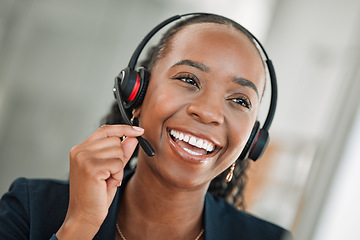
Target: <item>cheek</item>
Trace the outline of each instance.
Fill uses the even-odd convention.
[[[249,138],[253,125],[252,123],[255,121],[255,118],[249,116],[247,117],[242,116],[240,119],[238,115],[236,119],[236,117],[231,118],[231,121],[228,121],[227,126],[228,126],[227,133],[228,144],[222,156],[218,160],[215,167],[215,175],[214,177],[229,168],[240,155],[243,149]]]
[[[140,126],[145,129],[145,137],[152,138],[156,138],[161,137],[163,124],[166,120],[168,118],[177,112],[181,108],[179,98],[175,96],[173,92],[167,87],[163,84],[159,84],[161,83],[154,81],[149,83],[149,86],[142,105],[141,106],[140,114],[139,118]]]
[[[255,122],[255,120],[247,118],[246,119],[235,121],[231,124],[229,124],[229,132],[228,136],[229,146],[228,153],[229,151],[229,157],[233,159],[233,161],[232,162],[237,159],[240,155],[249,138],[253,128],[253,122]]]

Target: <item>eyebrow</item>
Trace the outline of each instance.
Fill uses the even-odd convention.
[[[240,77],[235,77],[233,81],[238,84],[245,87],[249,87],[253,89],[256,93],[258,98],[259,98],[259,93],[257,88],[255,84],[252,82],[244,78]]]
[[[171,68],[177,66],[181,65],[185,65],[189,66],[194,67],[204,72],[208,73],[210,72],[210,68],[204,64],[196,61],[189,60],[185,59],[187,60],[182,60],[174,64]]]
[[[194,67],[204,72],[209,73],[211,69],[203,63],[191,60],[186,59],[178,62],[171,66],[171,68],[176,67],[174,66],[184,65]],[[258,99],[259,97],[259,93],[257,88],[255,84],[252,82],[244,78],[240,77],[235,77],[233,81],[233,82],[245,87],[249,87],[254,90],[257,95]]]

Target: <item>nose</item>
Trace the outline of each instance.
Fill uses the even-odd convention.
[[[187,107],[187,113],[200,122],[208,124],[221,125],[224,121],[223,106],[223,102],[221,98],[216,96],[216,93],[204,92],[195,97]]]

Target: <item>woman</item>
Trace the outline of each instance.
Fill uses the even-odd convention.
[[[256,47],[247,34],[235,23],[219,16],[201,15],[184,20],[170,29],[144,63],[151,75],[143,103],[131,111],[139,126],[109,125],[121,122],[114,111],[108,118],[107,124],[101,127],[82,143],[74,147],[70,153],[70,184],[56,181],[32,180],[20,179],[13,184],[11,190],[2,199],[0,217],[1,221],[0,235],[7,239],[41,239],[98,239],[281,239],[288,231],[240,211],[221,198],[214,197],[207,192],[212,180],[219,176],[232,176],[225,170],[237,163],[235,171],[239,182],[247,160],[237,160],[248,139],[255,122],[265,84],[265,71],[262,59]],[[148,157],[140,147],[138,152],[136,171],[123,171],[135,150],[138,136],[144,136],[155,150],[155,157]],[[211,189],[217,195],[238,197],[243,192],[224,182],[213,181]],[[225,189],[224,194],[218,191],[219,187]]]

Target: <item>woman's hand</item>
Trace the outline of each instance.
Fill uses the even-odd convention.
[[[121,183],[123,176],[123,170],[135,149],[138,141],[135,137],[142,135],[144,131],[142,128],[127,126],[129,125],[105,125],[101,127],[82,143],[72,148],[70,155],[70,197],[68,211],[64,223],[57,233],[58,239],[85,239],[92,239],[99,229],[104,220],[107,215],[109,207],[115,195],[117,188]],[[121,137],[126,137],[122,142]]]

